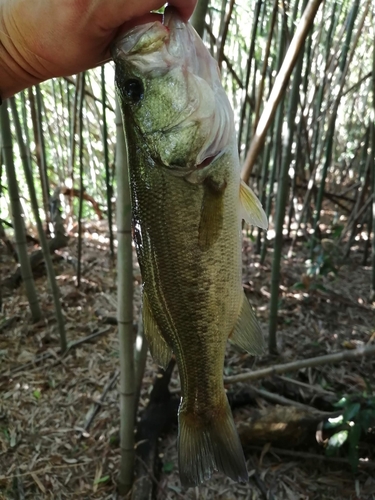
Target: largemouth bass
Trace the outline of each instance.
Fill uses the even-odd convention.
[[[236,143],[233,112],[221,83],[217,65],[190,24],[182,21],[173,9],[167,8],[163,22],[156,21],[133,28],[118,41],[113,51],[116,68],[116,84],[122,107],[128,149],[135,242],[143,280],[143,311],[144,329],[154,361],[166,368],[173,352],[176,358],[181,382],[178,447],[180,479],[184,486],[193,486],[209,478],[216,469],[237,481],[247,481],[248,477],[245,460],[223,385],[223,367],[227,338],[252,354],[262,354],[263,338],[253,311],[243,291],[241,277],[241,228],[242,218],[260,227],[267,228],[266,216],[256,196],[240,179],[240,166]]]

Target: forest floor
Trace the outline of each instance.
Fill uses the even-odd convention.
[[[80,288],[76,288],[76,240],[71,236],[69,246],[58,253],[55,263],[65,316],[69,342],[87,338],[61,358],[52,301],[45,274],[41,273],[36,282],[45,317],[37,324],[31,324],[23,286],[11,291],[3,289],[3,304],[0,319],[0,499],[116,499],[116,480],[120,458],[119,438],[118,355],[119,343],[114,318],[116,314],[116,270],[110,258],[104,225],[86,226],[83,255],[83,276]],[[183,489],[179,481],[176,449],[177,427],[175,422],[159,441],[161,473],[157,486],[156,499],[272,500],[375,499],[375,438],[371,433],[361,437],[358,450],[360,461],[357,472],[353,472],[347,459],[349,451],[346,442],[334,456],[326,456],[327,432],[321,423],[338,409],[333,405],[344,396],[351,395],[346,421],[353,422],[338,428],[346,432],[368,409],[367,416],[374,416],[369,405],[371,390],[375,385],[375,358],[363,359],[302,369],[279,377],[269,377],[252,383],[232,384],[225,386],[233,396],[248,388],[258,391],[250,404],[236,406],[233,413],[243,441],[250,475],[250,484],[239,485],[218,474],[199,488]],[[299,240],[291,257],[287,258],[290,243],[285,243],[282,265],[278,341],[279,355],[254,358],[228,347],[224,374],[229,376],[273,365],[357,348],[375,342],[375,309],[368,301],[372,269],[362,265],[363,241],[354,246],[349,259],[343,262],[337,250],[324,258],[336,271],[310,278],[306,273],[307,247]],[[244,246],[244,286],[266,336],[269,312],[272,251],[268,252],[263,266],[254,251],[254,243],[245,237]],[[273,441],[247,438],[246,423],[260,415],[269,415],[279,407],[268,393],[286,397],[294,414],[304,412],[295,431]],[[138,420],[147,405],[157,368],[148,357],[140,398]],[[15,271],[16,265],[2,247],[0,266],[1,280]],[[134,318],[138,315],[140,303],[140,273],[134,256],[135,303]],[[176,392],[178,374],[174,370],[170,386]],[[88,426],[90,416],[95,407],[99,410]],[[44,355],[39,363],[34,360]]]

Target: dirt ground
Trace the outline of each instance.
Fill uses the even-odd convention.
[[[116,315],[116,270],[109,256],[108,241],[103,227],[92,225],[86,228],[83,256],[83,279],[79,290],[75,285],[76,263],[76,240],[71,236],[69,247],[58,252],[55,263],[65,316],[69,342],[85,338],[85,342],[71,349],[62,359],[57,355],[58,341],[52,301],[45,276],[40,272],[36,283],[45,318],[37,324],[31,324],[23,286],[11,291],[3,289],[3,305],[0,317],[0,499],[117,499],[116,481],[120,457],[119,441],[118,348],[117,328],[113,320]],[[302,241],[298,241],[291,257],[287,258],[290,242],[285,243],[282,265],[278,344],[280,354],[256,359],[229,348],[224,373],[228,376],[264,367],[356,348],[372,343],[375,336],[374,306],[368,303],[372,268],[362,265],[363,241],[354,248],[348,261],[342,262],[339,255],[332,255],[331,261],[338,272],[310,278],[306,274],[307,249]],[[337,456],[325,455],[325,441],[318,443],[314,431],[303,443],[290,442],[278,447],[268,442],[244,445],[250,479],[247,485],[239,485],[218,474],[200,488],[182,489],[178,476],[176,446],[177,428],[174,424],[160,440],[159,448],[162,470],[157,489],[157,499],[292,500],[375,499],[375,440],[365,437],[359,446],[360,465],[354,474],[347,460],[347,450],[344,445]],[[302,369],[285,375],[298,385],[294,399],[308,408],[317,409],[319,396],[329,394],[338,400],[345,394],[362,396],[374,387],[374,358],[368,358]],[[268,253],[264,266],[254,251],[254,242],[244,238],[244,286],[266,336],[269,312],[272,249]],[[239,427],[257,411],[268,411],[277,404],[258,394],[254,402],[234,409],[234,417]],[[147,405],[157,367],[148,358],[140,397],[139,416]],[[257,382],[227,385],[228,393],[249,387],[272,392],[271,379]],[[134,316],[136,321],[140,304],[140,273],[134,256]],[[15,263],[2,247],[0,267],[2,280],[15,271]],[[178,387],[178,373],[173,372],[171,389]],[[87,423],[96,404],[98,411],[88,429]]]

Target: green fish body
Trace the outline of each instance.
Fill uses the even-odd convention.
[[[154,360],[165,368],[173,352],[176,358],[181,381],[181,402],[179,412],[179,469],[182,483],[187,486],[197,485],[208,478],[217,469],[237,481],[246,481],[248,477],[246,465],[223,385],[223,367],[227,338],[253,354],[261,354],[263,347],[262,335],[254,314],[243,292],[241,278],[241,229],[242,217],[261,227],[267,227],[266,216],[252,191],[241,181],[232,110],[221,84],[216,63],[190,25],[181,21],[173,9],[169,9],[163,23],[155,22],[134,28],[117,43],[114,55],[116,66],[116,83],[122,107],[128,148],[135,242],[143,280],[143,310],[144,328]]]

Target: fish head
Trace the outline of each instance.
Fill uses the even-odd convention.
[[[134,27],[116,42],[113,51],[114,60],[116,65],[116,85],[125,118],[126,127],[131,126],[154,161],[182,175],[187,175],[225,151],[234,136],[234,123],[232,109],[220,82],[218,66],[191,25],[182,21],[175,9],[168,7],[162,21],[157,21]]]

